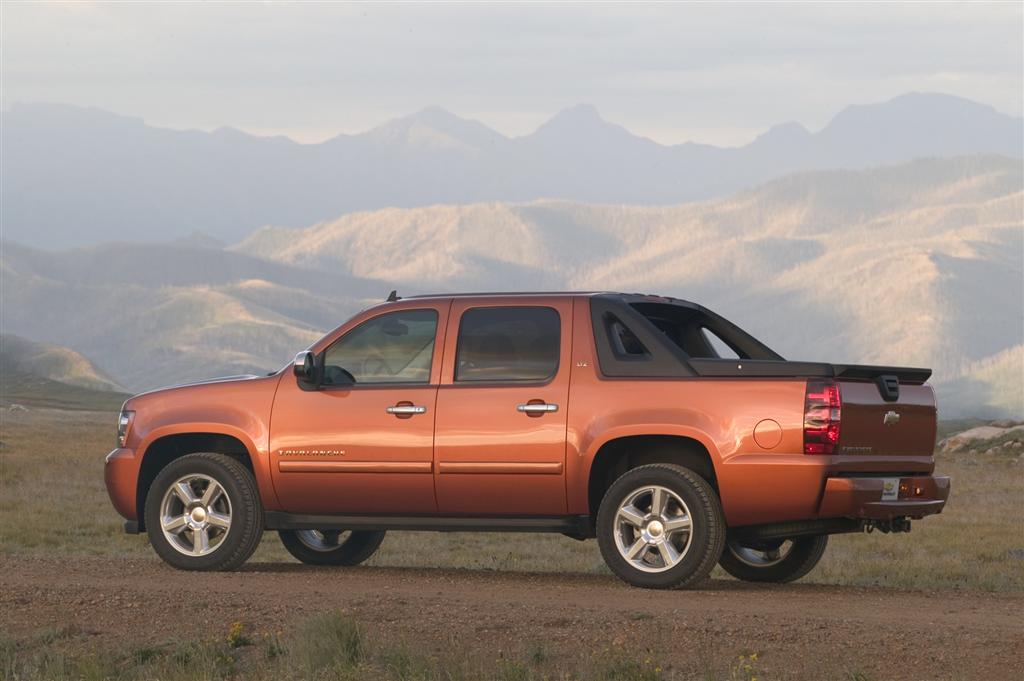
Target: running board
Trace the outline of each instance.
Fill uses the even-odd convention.
[[[593,536],[588,516],[514,517],[421,516],[316,515],[295,514],[273,511],[265,511],[265,527],[269,530],[299,530],[303,529],[336,530],[396,530],[458,532],[543,532],[567,534],[579,538]]]

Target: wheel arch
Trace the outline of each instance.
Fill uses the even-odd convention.
[[[148,492],[159,472],[171,462],[188,454],[203,452],[219,453],[230,457],[243,465],[258,480],[259,476],[255,466],[254,449],[239,434],[204,428],[197,430],[165,434],[155,437],[146,445],[140,464],[137,478],[135,504],[140,532],[145,530],[145,505]]]
[[[670,463],[680,465],[692,470],[711,485],[720,496],[714,448],[693,433],[660,432],[623,433],[606,439],[597,448],[592,458],[587,479],[587,501],[589,514],[593,523],[605,492],[615,479],[627,471],[638,466],[653,463]]]

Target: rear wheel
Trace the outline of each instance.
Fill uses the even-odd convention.
[[[706,578],[722,553],[725,536],[725,524],[717,495],[708,483],[691,470],[673,464],[650,464],[631,469],[613,483],[605,494],[598,513],[597,537],[604,560],[614,573],[631,585],[648,588],[675,588],[693,585]]]
[[[254,479],[244,466],[232,458],[217,453],[195,453],[174,460],[158,473],[148,492],[145,507],[145,521],[149,538],[154,549],[163,560],[176,568],[188,570],[232,570],[244,563],[256,549],[262,536],[263,526],[263,511]]]
[[[821,559],[827,546],[828,535],[806,537],[799,537],[791,539],[741,543],[733,540],[728,541],[720,561],[721,567],[732,576],[744,581],[759,582],[790,582],[801,578],[813,569]]]
[[[386,533],[382,531],[294,530],[279,530],[279,535],[283,544],[290,554],[303,563],[314,565],[353,566],[360,564],[372,556],[380,546]]]

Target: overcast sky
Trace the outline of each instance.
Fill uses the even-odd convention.
[[[579,103],[593,103],[606,118],[666,144],[692,140],[721,144],[743,144],[772,124],[795,119],[815,131],[847,104],[881,101],[909,91],[945,92],[987,103],[1006,113],[1021,115],[1024,95],[1024,3],[989,4],[607,5],[303,5],[275,2],[252,4],[22,4],[2,3],[2,95],[4,109],[14,102],[58,102],[99,107],[168,127],[212,129],[226,125],[257,133],[282,133],[303,141],[318,141],[341,132],[358,132],[433,104],[514,135],[528,133],[560,109]]]

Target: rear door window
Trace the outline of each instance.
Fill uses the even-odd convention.
[[[455,382],[543,382],[552,379],[557,372],[560,352],[560,317],[555,309],[547,307],[495,307],[491,308],[471,308],[462,315],[457,344]]]

